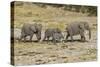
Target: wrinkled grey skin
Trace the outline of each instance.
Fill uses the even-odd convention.
[[[84,31],[87,30],[89,31],[89,40],[91,37],[91,30],[88,23],[86,22],[75,22],[71,23],[70,25],[68,25],[66,29],[67,32],[66,41],[70,35],[71,39],[72,42],[73,40],[73,36],[76,35],[80,35],[81,37],[81,41],[85,41],[85,38]]]
[[[48,28],[50,29],[46,29],[44,39],[42,40],[46,40],[46,38],[48,42],[50,38],[51,37],[54,43],[57,41],[58,41],[62,40],[60,39],[64,37],[63,36],[60,29],[56,28],[50,28],[52,29]]]
[[[35,24],[37,23],[33,24],[25,23],[22,28],[21,31],[21,36],[20,40],[24,39],[24,41],[26,41],[26,37],[29,36],[30,36],[30,41],[32,41],[32,38],[34,34],[36,35],[38,42],[41,38],[41,34],[42,26],[41,24]]]

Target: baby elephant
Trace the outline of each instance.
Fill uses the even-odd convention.
[[[85,38],[84,31],[87,30],[89,31],[89,40],[91,37],[91,30],[88,23],[86,22],[74,22],[70,24],[69,24],[66,29],[67,32],[66,41],[70,35],[71,39],[71,41],[73,41],[73,37],[74,35],[78,35],[78,33],[81,37],[81,41],[85,41]]]
[[[60,29],[58,28],[48,28],[50,29],[46,29],[44,39],[42,40],[46,40],[46,38],[48,42],[51,37],[52,39],[52,40],[55,44],[58,40],[59,41],[63,38],[64,38]]]

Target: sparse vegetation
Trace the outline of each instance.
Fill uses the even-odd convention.
[[[57,23],[58,24],[54,26],[57,27],[59,27],[63,29],[65,28],[65,24],[69,23],[73,21],[77,21],[79,18],[81,21],[81,17],[83,21],[84,20],[89,21],[90,22],[88,15],[92,15],[93,14],[93,15],[97,14],[97,8],[94,6],[88,6],[72,5],[58,5],[48,4],[50,5],[46,4],[40,4],[34,3],[36,4],[27,2],[26,3],[20,2],[15,2],[16,6],[15,4],[14,8],[15,6],[14,10],[14,14],[15,12],[14,17],[14,24],[15,26],[13,27],[21,28],[22,24],[26,22],[35,22],[42,23],[44,26],[46,22],[47,23],[49,24],[44,27],[49,27]],[[94,17],[90,20],[93,22],[92,19],[94,19],[93,20],[97,18],[93,18],[96,17],[94,16],[95,17],[91,16]],[[47,8],[42,8],[45,6]],[[87,15],[87,20],[85,18]],[[67,10],[64,10],[65,9]]]

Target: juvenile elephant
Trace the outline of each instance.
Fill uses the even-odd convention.
[[[81,38],[81,41],[85,41],[85,38],[84,31],[87,30],[89,31],[89,40],[91,37],[91,30],[88,23],[86,22],[74,22],[70,24],[69,24],[66,29],[67,32],[66,41],[70,35],[71,39],[72,42],[73,40],[73,36],[76,35],[80,34]]]
[[[35,24],[37,23],[32,24],[28,23],[25,23],[22,27],[21,32],[21,36],[20,40],[24,39],[24,41],[26,41],[26,37],[29,36],[30,36],[30,41],[32,41],[32,38],[34,34],[36,35],[38,42],[41,38],[41,34],[42,26],[41,24]]]
[[[58,28],[48,28],[50,29],[46,29],[44,39],[42,40],[46,40],[46,38],[48,42],[50,37],[51,37],[53,41],[53,42],[60,41],[63,37],[61,30]]]

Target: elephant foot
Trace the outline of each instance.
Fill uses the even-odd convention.
[[[71,42],[74,42],[72,39]]]
[[[44,38],[42,41],[46,41]]]
[[[68,42],[68,40],[63,40],[63,42]]]
[[[35,40],[32,42],[39,42],[39,40]]]
[[[76,40],[71,39],[70,42],[74,42]]]
[[[74,42],[74,40],[64,40],[64,42]]]
[[[87,40],[81,40],[81,42],[87,42]]]

